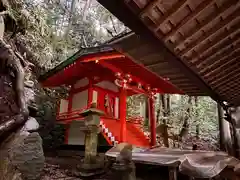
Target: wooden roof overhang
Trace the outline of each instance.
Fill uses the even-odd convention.
[[[44,75],[40,77],[40,81],[44,87],[54,87],[64,85],[71,85],[80,79],[87,77],[92,78],[96,83],[102,80],[108,80],[114,83],[117,78],[116,75],[121,75],[123,79],[130,80],[128,84],[132,87],[128,91],[130,95],[138,93],[143,93],[154,92],[174,94],[183,94],[183,92],[169,82],[150,71],[143,66],[135,62],[124,55],[113,49],[108,47],[102,46],[103,47],[90,48],[81,50],[71,57],[53,69],[48,72]]]
[[[143,63],[151,69],[161,75],[161,71],[166,64],[166,76],[169,75],[169,79],[179,87],[190,95],[197,95],[206,94],[210,96],[221,104],[225,101],[234,105],[240,105],[240,93],[239,89],[240,71],[239,60],[240,54],[240,33],[239,29],[240,25],[240,4],[239,0],[149,0],[117,0],[113,1],[103,0],[97,0],[138,35],[140,35],[142,43],[141,49],[145,46],[154,47],[148,55],[154,55],[157,51],[158,57],[161,53],[162,58],[154,62],[149,61]],[[177,74],[177,80],[167,69],[177,68],[183,75]],[[146,57],[142,57],[141,62]],[[134,49],[132,46],[131,53]]]

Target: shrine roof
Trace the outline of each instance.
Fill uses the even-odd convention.
[[[240,0],[143,0],[120,0],[116,1],[102,0],[97,0],[126,26],[136,33],[139,38],[132,37],[132,39],[141,39],[133,43],[130,39],[125,47],[118,47],[130,55],[135,59],[140,60],[137,57],[141,56],[140,62],[145,61],[145,66],[164,77],[169,77],[170,81],[189,95],[193,96],[206,95],[210,96],[224,107],[226,101],[229,105],[240,106],[240,95],[239,90],[240,70],[239,66],[240,52]],[[148,59],[154,59],[158,61],[151,61]],[[137,43],[141,40],[141,44]]]
[[[73,84],[78,80],[85,77],[95,78],[99,78],[104,80],[108,80],[113,82],[116,78],[116,73],[124,74],[129,75],[138,83],[149,86],[153,89],[154,88],[158,89],[158,92],[162,93],[179,94],[183,94],[183,92],[165,79],[161,77],[147,69],[142,65],[134,61],[128,57],[119,52],[112,48],[104,45],[104,46],[82,49],[66,60],[39,78],[40,82],[46,87],[55,87],[63,85],[69,85]]]

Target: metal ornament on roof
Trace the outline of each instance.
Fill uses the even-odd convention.
[[[123,76],[122,74],[118,72],[115,76],[117,77],[114,82],[115,82],[116,85],[121,88],[126,89],[132,90],[135,91],[138,89],[140,93],[144,93],[145,91],[145,95],[146,94],[150,97],[154,99],[155,99],[155,94],[157,93],[157,89],[155,88],[151,89],[151,88],[148,84],[145,89],[141,83],[133,83],[138,85],[136,86],[129,84],[134,81],[133,80],[130,74],[127,74]]]

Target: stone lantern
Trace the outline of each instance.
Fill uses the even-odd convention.
[[[104,160],[99,160],[97,156],[98,134],[100,131],[99,127],[100,125],[100,116],[104,115],[103,111],[97,109],[95,103],[93,103],[90,108],[79,114],[84,117],[84,127],[81,128],[82,132],[83,130],[85,134],[85,151],[84,162],[81,166],[81,172],[80,172],[82,176],[91,176],[97,174],[102,168],[104,164]]]

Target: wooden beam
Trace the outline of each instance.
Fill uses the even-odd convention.
[[[194,19],[206,8],[210,5],[214,4],[215,2],[216,1],[208,0],[204,0],[203,2],[199,4],[195,10],[189,15],[187,17],[182,19],[182,21],[173,28],[167,33],[163,39],[165,42],[173,35],[177,32],[186,24],[190,21]]]
[[[239,58],[240,60],[240,56],[237,56],[237,57],[230,59],[229,59],[227,63],[224,63],[219,66],[208,74],[205,74],[204,78],[208,80],[207,81],[210,85],[214,80],[215,79],[217,78],[215,77],[221,77],[231,72],[236,69],[236,68],[235,64],[240,65]]]
[[[222,79],[222,81],[215,85],[216,84],[212,84],[212,86],[214,89],[219,87],[228,82],[235,79],[239,76],[239,70],[237,67],[236,71],[233,72],[225,76],[225,79]]]
[[[236,101],[240,101],[240,99],[237,95],[238,98],[236,98],[236,94],[237,93],[233,94],[229,97],[227,97],[228,100],[236,102]],[[238,89],[240,88],[239,86]]]
[[[189,64],[186,64],[188,63],[182,61],[174,55],[174,53],[169,50],[162,42],[157,39],[155,35],[145,26],[141,20],[139,20],[135,14],[129,10],[122,0],[108,1],[110,0],[97,0],[121,21],[138,35],[140,35],[141,40],[149,43],[158,50],[159,53],[161,53],[166,61],[171,62],[172,65],[179,68],[183,73],[186,77],[188,77],[195,85],[199,87],[200,90],[204,92],[210,96],[224,107],[225,107],[223,101],[219,95],[215,92],[214,92],[210,86],[206,84],[204,80],[198,75],[194,72],[194,70],[189,68]]]
[[[140,11],[139,16],[140,18],[144,18],[143,17],[150,9],[154,8],[159,1],[160,0],[153,0],[151,1]]]
[[[187,35],[183,37],[184,38],[179,41],[180,42],[175,44],[175,48],[178,48],[176,47],[183,45],[186,40],[191,38],[193,36],[200,31],[202,31],[205,27],[206,26],[210,23],[216,19],[220,18],[226,10],[227,11],[230,7],[235,6],[236,6],[236,3],[240,2],[237,0],[230,0],[226,1],[224,4],[223,3],[221,7],[216,10],[218,11],[214,11],[209,17],[205,19],[204,23],[197,25],[197,27],[196,27],[190,31]]]
[[[234,82],[236,83],[234,83],[230,85],[229,86],[229,87],[222,89],[221,87],[220,93],[223,94],[224,93],[228,98],[236,95],[239,93],[239,88],[240,88],[238,84],[239,83]]]
[[[233,91],[234,93],[236,89],[234,88],[239,86],[239,77],[237,77],[232,81],[230,81],[226,82],[226,87],[225,88],[221,88],[219,91],[220,93],[224,93],[223,92],[227,94],[230,94],[228,93],[232,94]],[[237,73],[239,76],[240,72]]]
[[[192,50],[197,46],[212,36],[214,36],[217,32],[218,31],[224,28],[226,29],[229,24],[236,20],[239,17],[240,13],[240,8],[237,8],[232,14],[222,21],[216,25],[212,27],[209,31],[205,32],[201,37],[190,43],[187,46],[184,50],[177,54],[180,56],[184,56],[187,53]],[[238,30],[234,27],[231,27],[229,31],[237,31]],[[207,47],[211,47],[211,43],[207,45],[209,46],[205,46],[207,49]],[[237,23],[238,28],[240,27],[239,23]],[[227,32],[229,30],[225,30],[227,33],[227,34],[231,34]],[[225,36],[226,37],[226,33]],[[200,51],[199,53],[201,53]]]
[[[159,30],[162,24],[166,23],[167,20],[180,9],[184,7],[189,2],[186,0],[180,0],[175,4],[174,4],[172,8],[165,13],[158,21],[158,25],[154,30],[156,33]]]
[[[149,68],[157,66],[166,67],[170,66],[169,65],[169,62],[163,62],[159,61],[157,62],[144,64],[144,66],[145,66]]]
[[[231,43],[231,44],[220,50],[219,51],[219,52],[214,55],[216,56],[211,56],[204,61],[204,64],[204,65],[201,62],[199,65],[196,65],[198,69],[199,68],[202,66],[206,65],[208,61],[213,62],[217,61],[219,59],[223,58],[223,56],[225,56],[229,55],[229,51],[231,52],[232,50],[237,49],[238,49],[239,46],[240,48],[240,38],[236,41]]]
[[[213,63],[209,62],[207,67],[206,65],[205,68],[201,69],[200,70],[199,74],[202,75],[206,74],[210,72],[215,68],[216,68],[216,67],[221,65],[221,63],[226,62],[229,60],[227,59],[231,59],[235,57],[240,55],[240,47],[236,49],[228,55],[221,58],[222,59],[218,59],[214,62],[215,61],[211,62]]]
[[[240,35],[239,26],[240,26],[238,23],[236,28],[236,26],[232,27],[234,28],[231,27],[228,29],[226,34],[223,33],[216,37],[207,45],[209,46],[204,46],[197,54],[193,54],[193,56],[191,56],[191,63],[192,61],[194,65],[199,65],[202,61],[204,59],[208,57],[209,58],[221,50],[221,49],[226,47],[227,46],[232,45],[232,42],[235,40],[239,39]],[[201,58],[198,58],[198,54],[201,54]],[[205,53],[210,51],[212,50],[213,51],[209,53]],[[203,55],[204,54],[206,55]]]

